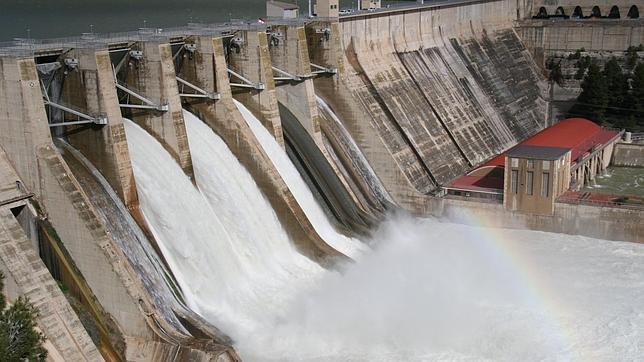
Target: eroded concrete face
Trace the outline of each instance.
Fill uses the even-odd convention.
[[[426,193],[446,184],[469,169],[539,130],[545,126],[546,106],[544,96],[547,86],[538,69],[512,29],[512,21],[522,12],[509,2],[505,1],[486,4],[467,5],[459,7],[427,10],[354,20],[350,19],[342,22],[342,39],[349,66],[346,70],[348,85],[371,117],[383,141],[392,152],[398,164],[418,191]]]

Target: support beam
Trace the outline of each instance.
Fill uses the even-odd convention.
[[[230,83],[231,86],[241,88],[250,88],[260,90],[264,90],[266,86],[262,83],[254,83],[240,74],[230,69],[227,69],[228,73],[233,76],[245,83]]]
[[[168,112],[169,108],[168,104],[157,104],[137,93],[121,84],[117,80],[115,84],[117,88],[125,92],[131,96],[146,104],[143,105],[129,104],[120,104],[119,106],[122,108],[130,108],[152,110],[156,110],[162,112]]]
[[[274,66],[272,66],[272,69],[279,74],[283,76],[281,77],[275,77],[274,75],[274,80],[279,81],[302,81],[303,79],[297,75],[293,75]]]
[[[336,74],[337,74],[337,69],[335,68],[331,68],[322,66],[312,63],[310,63],[312,69],[316,69],[311,72],[316,75],[327,74],[331,75]]]
[[[180,97],[197,98],[207,98],[213,100],[219,100],[221,97],[219,93],[213,92],[209,92],[183,79],[177,76],[176,78],[178,82],[185,86],[186,86],[197,92],[196,94],[186,93],[180,93]]]
[[[49,125],[49,127],[62,126],[78,124],[91,123],[102,125],[107,124],[107,118],[102,116],[97,117],[93,117],[83,113],[53,102],[45,98],[43,103],[47,106],[50,106],[64,111],[65,112],[78,116],[80,118],[85,119],[82,121],[66,122],[58,123],[53,123]]]

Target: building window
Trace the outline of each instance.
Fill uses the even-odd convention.
[[[527,168],[529,169],[533,169],[534,167],[534,160],[527,160]]]
[[[541,196],[546,197],[550,196],[549,195],[549,173],[545,172],[543,173],[542,174],[541,192]]]
[[[545,172],[546,171],[550,169],[550,161],[542,161],[542,168]]]
[[[518,170],[512,170],[511,173],[511,192],[515,194],[517,193],[518,189],[517,184],[518,186]]]
[[[534,172],[530,171],[527,171],[526,174],[526,194],[529,195],[533,195],[533,180]]]
[[[518,162],[519,160],[515,158],[511,158],[511,167],[518,167],[519,162]]]

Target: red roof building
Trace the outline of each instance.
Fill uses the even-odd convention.
[[[620,131],[604,129],[590,120],[582,118],[569,118],[541,131],[533,136],[525,140],[512,148],[523,145],[566,148],[571,150],[571,160],[573,167],[578,160],[596,147],[602,147],[616,139],[620,135]],[[504,186],[504,171],[505,153],[502,153],[475,168],[466,174],[451,182],[445,189],[469,192],[495,194],[502,195]]]

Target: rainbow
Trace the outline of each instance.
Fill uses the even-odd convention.
[[[577,333],[570,329],[564,321],[563,317],[572,314],[572,307],[559,302],[560,298],[556,298],[556,292],[551,288],[541,267],[524,249],[518,247],[519,243],[509,237],[510,230],[491,226],[498,225],[498,221],[486,216],[479,215],[464,209],[458,216],[458,220],[448,220],[469,226],[466,231],[473,240],[479,240],[484,243],[484,249],[490,253],[490,257],[499,260],[512,270],[516,271],[514,281],[514,287],[523,292],[531,303],[530,307],[541,312],[544,317],[545,326],[554,338],[554,352],[559,354],[557,358],[568,360],[590,361],[594,359],[586,354],[583,350],[575,349],[578,340]]]

